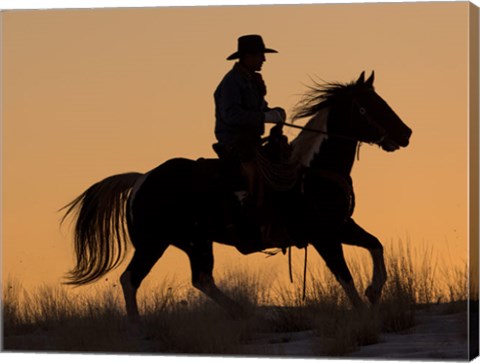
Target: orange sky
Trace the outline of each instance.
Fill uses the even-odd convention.
[[[279,50],[279,54],[269,55],[262,71],[268,87],[267,99],[272,106],[281,106],[290,112],[313,75],[328,81],[346,82],[357,78],[362,70],[376,71],[376,90],[414,131],[410,147],[391,154],[365,144],[352,172],[358,205],[354,215],[357,222],[386,243],[408,238],[414,245],[431,244],[449,264],[467,261],[468,164],[468,2],[450,3],[428,3],[177,8],[23,11],[9,11],[2,14],[3,45],[3,191],[3,277],[13,275],[28,285],[57,282],[71,266],[73,253],[70,227],[59,228],[60,214],[56,211],[98,180],[110,175],[130,171],[146,172],[167,159],[178,156],[189,157],[212,156],[214,115],[213,90],[232,64],[224,59],[235,50],[237,36],[250,33],[262,34],[267,46]],[[183,278],[189,274],[187,258],[171,247],[155,269],[153,276],[180,274]],[[217,272],[239,256],[234,249],[216,245]],[[241,263],[253,266],[260,262],[287,271],[281,256],[266,260],[262,255],[243,258]],[[293,138],[296,132],[288,130],[289,137]]]

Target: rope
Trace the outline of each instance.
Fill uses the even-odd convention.
[[[274,163],[260,150],[258,150],[256,157],[258,168],[268,185],[276,191],[283,192],[291,190],[295,185],[298,179],[298,173],[299,169],[297,164],[291,163]]]
[[[308,245],[307,245],[303,248],[305,249],[304,262],[304,270],[303,287],[302,300],[305,301],[306,297],[306,289],[307,269]],[[290,282],[293,283],[292,264],[292,260],[291,247],[288,247],[288,254],[289,272]]]
[[[303,301],[305,301],[306,295],[306,281],[307,263],[307,256],[308,246],[309,245],[305,246],[305,251],[304,268],[304,273],[303,290]]]

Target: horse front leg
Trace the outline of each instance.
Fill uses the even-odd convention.
[[[382,293],[383,287],[387,279],[387,273],[384,258],[383,247],[378,238],[367,232],[357,224],[353,219],[349,219],[344,229],[342,229],[342,242],[346,244],[362,247],[367,249],[371,256],[373,264],[372,282],[366,289],[365,294],[371,303],[373,304],[379,301]]]
[[[356,308],[361,308],[365,305],[360,297],[354,283],[349,269],[344,257],[342,246],[340,242],[333,240],[334,241],[317,242],[312,244],[324,260],[331,271],[344,290],[352,305]]]

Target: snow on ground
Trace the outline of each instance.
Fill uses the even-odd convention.
[[[446,315],[438,314],[438,312],[421,312],[416,315],[417,322],[416,326],[402,334],[384,334],[382,343],[362,347],[357,351],[349,355],[351,357],[379,357],[387,359],[423,359],[436,360],[441,359],[464,360],[468,360],[468,334],[467,325],[468,317],[466,312]]]
[[[399,334],[395,333],[382,334],[380,343],[361,347],[352,353],[346,355],[345,358],[408,360],[416,359],[425,360],[468,360],[468,317],[467,312],[459,312],[451,314],[442,313],[439,309],[420,310],[416,314],[416,325],[412,328]],[[245,348],[245,353],[255,355],[265,351],[265,355],[296,357],[327,357],[321,354],[321,341],[314,331],[304,331],[302,332],[293,332],[258,335]]]

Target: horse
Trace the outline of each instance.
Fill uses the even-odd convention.
[[[233,315],[242,310],[238,304],[218,288],[212,275],[214,265],[213,242],[235,246],[241,251],[242,242],[259,240],[259,227],[242,213],[243,208],[238,198],[222,176],[222,162],[218,159],[198,159],[172,158],[146,173],[126,173],[108,177],[92,186],[66,206],[63,220],[70,215],[75,215],[74,242],[76,265],[67,275],[67,284],[80,285],[94,282],[116,267],[124,260],[129,242],[134,246],[133,257],[120,277],[127,315],[134,322],[140,319],[136,295],[141,283],[170,244],[187,253],[190,262],[192,285]],[[349,83],[315,83],[295,108],[293,120],[310,117],[305,127],[291,143],[291,162],[298,166],[298,175],[293,187],[286,191],[274,193],[275,208],[279,208],[289,239],[278,243],[277,247],[312,245],[322,257],[354,307],[366,306],[355,286],[343,254],[342,244],[363,247],[369,251],[373,262],[372,282],[364,292],[371,304],[378,303],[387,278],[382,245],[376,237],[359,226],[352,217],[355,205],[353,183],[350,175],[359,143],[375,144],[389,152],[408,146],[412,131],[374,90],[374,71],[366,81],[364,71],[357,80]],[[247,236],[244,240],[230,237],[225,224],[225,208],[235,216],[237,230]],[[263,249],[260,243],[257,250]]]

